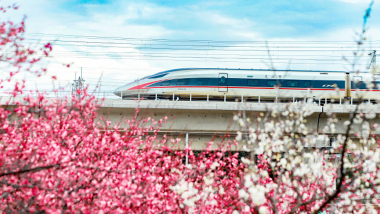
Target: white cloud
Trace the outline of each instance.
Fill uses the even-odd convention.
[[[55,8],[53,2],[46,0],[22,1],[19,14],[27,14],[29,17],[27,21],[27,32],[58,35],[45,37],[49,40],[60,39],[67,41],[71,39],[75,43],[67,43],[53,46],[54,60],[49,61],[49,75],[38,80],[38,87],[48,87],[51,83],[50,75],[57,75],[62,85],[69,85],[74,78],[75,72],[79,73],[82,66],[86,83],[95,84],[103,71],[103,85],[107,90],[111,90],[134,79],[168,69],[188,67],[256,68],[267,68],[268,58],[265,43],[258,44],[254,41],[327,41],[353,41],[355,25],[351,28],[341,28],[322,32],[318,35],[301,38],[285,38],[281,35],[276,38],[266,38],[259,32],[255,30],[256,23],[246,18],[236,18],[223,14],[218,11],[208,11],[198,7],[180,8],[176,9],[150,4],[144,4],[120,2],[116,11],[111,11],[112,5],[107,8],[103,6],[86,5],[87,16],[80,14]],[[273,44],[269,43],[269,48],[277,69],[286,69],[291,61],[290,69],[323,70],[344,70],[344,62],[332,65],[320,60],[327,59],[340,59],[340,57],[351,53],[337,51],[333,52],[313,51],[302,52],[289,50],[283,51],[288,44]],[[253,41],[249,43],[240,43],[236,45],[246,47],[231,47],[219,48],[210,46],[199,48],[203,50],[175,50],[145,51],[137,48],[154,44],[144,41],[140,43],[127,44],[127,40],[97,39],[98,40],[81,37],[75,38],[66,38],[59,35],[77,35],[107,37],[140,38],[169,38],[180,39],[187,37],[198,39],[208,35],[205,39],[218,40],[222,38],[231,38],[236,41],[242,40]],[[164,22],[181,23],[185,21],[200,20],[206,29],[182,29],[166,27],[159,22],[155,24],[147,24],[142,21],[156,18]],[[368,33],[369,41],[376,39],[380,32],[379,28],[371,28]],[[165,58],[151,58],[147,55],[151,53],[156,56],[160,54],[169,56]],[[70,68],[65,68],[62,63],[74,63]],[[94,48],[88,45],[90,41],[97,41]],[[12,12],[11,19],[22,16]],[[370,2],[365,1],[344,0],[355,3]],[[181,56],[204,57],[202,58],[181,58]],[[121,42],[125,44],[110,45],[111,42]],[[284,60],[277,60],[277,58],[287,58]],[[182,43],[193,45],[195,43]],[[123,57],[115,57],[111,55],[121,56]],[[362,64],[366,63],[365,59]]]
[[[202,16],[205,17],[205,20],[212,23],[213,24],[220,25],[231,28],[236,29],[247,29],[252,28],[255,24],[255,23],[247,19],[238,19],[230,17],[223,15],[218,14],[220,13],[204,12]]]

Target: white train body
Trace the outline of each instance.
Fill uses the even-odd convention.
[[[265,98],[276,97],[287,98],[294,97],[298,98],[309,97],[334,99],[345,98],[370,98],[375,99],[380,98],[380,90],[376,87],[371,90],[366,90],[368,81],[374,85],[377,85],[377,81],[373,81],[374,75],[367,73],[356,74],[338,71],[291,71],[279,70],[279,71],[255,69],[232,69],[206,68],[188,68],[165,71],[149,76],[120,87],[115,90],[114,94],[125,98],[138,96],[147,97],[157,94],[161,96],[176,94],[176,96],[185,97],[190,95],[195,96],[207,96],[214,97],[229,96],[260,97]]]

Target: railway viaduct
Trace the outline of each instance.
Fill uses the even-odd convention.
[[[139,109],[138,118],[143,118],[150,117],[156,120],[167,117],[167,123],[163,124],[160,130],[160,134],[166,134],[175,137],[181,137],[182,140],[179,145],[185,146],[186,132],[188,136],[188,143],[191,144],[193,149],[199,150],[205,147],[205,143],[212,141],[216,143],[226,140],[233,140],[237,131],[241,129],[242,133],[246,130],[240,128],[236,121],[233,121],[233,115],[244,110],[248,118],[254,118],[261,112],[265,113],[272,109],[283,110],[285,103],[255,103],[203,101],[193,101],[143,100],[139,101],[131,100],[105,100],[99,114],[104,116],[114,123],[122,121],[126,118],[131,118],[135,113],[136,109]],[[328,116],[325,111],[337,114],[338,122],[335,133],[328,133],[332,136],[345,133],[346,129],[343,125],[339,125],[349,118],[349,114],[355,110],[356,105],[346,104],[347,105],[334,104],[322,106],[317,103],[298,105],[295,103],[295,108],[306,108],[313,113],[310,116],[306,117],[308,130],[322,133],[322,129],[327,123]],[[359,112],[368,112],[379,113],[380,109],[378,105],[370,104],[360,105]],[[380,119],[376,118],[371,120],[380,124]],[[358,130],[359,126],[355,124],[353,131]],[[241,149],[243,145],[238,145],[237,150]],[[125,126],[123,122],[120,125]]]
[[[214,142],[214,147],[218,142],[233,140],[237,131],[246,132],[246,129],[242,129],[235,120],[233,122],[233,116],[238,113],[244,111],[247,117],[254,121],[257,115],[276,109],[281,112],[290,103],[282,103],[270,102],[266,103],[252,102],[198,101],[149,100],[125,100],[105,99],[98,114],[110,120],[113,124],[120,123],[121,127],[127,127],[126,119],[131,119],[135,114],[137,108],[138,110],[137,119],[140,119],[149,117],[158,120],[167,117],[167,122],[163,124],[159,131],[159,135],[165,135],[176,138],[182,138],[177,147],[180,149],[184,148],[187,143],[191,145],[193,149],[198,150],[204,149],[208,142]],[[323,106],[318,103],[303,104],[299,103],[293,103],[296,111],[301,110],[296,108],[305,108],[312,112],[310,116],[306,117],[306,126],[310,132],[316,131],[319,133],[323,133],[323,128],[327,123],[328,116],[325,112],[336,113],[338,120],[335,133],[326,132],[332,137],[338,134],[345,134],[346,128],[342,125],[344,121],[348,120],[350,113],[354,111],[357,106],[353,103],[348,102],[347,104],[334,103]],[[368,113],[366,112],[380,113],[380,106],[376,104],[367,103],[359,106],[359,112]],[[359,124],[352,126],[352,134],[360,128]],[[9,98],[4,99],[0,96],[0,105],[4,105]],[[371,122],[380,124],[380,118],[378,117],[371,120]],[[235,150],[241,150],[243,145],[239,143]],[[380,135],[380,131],[374,133]],[[356,138],[352,135],[353,141]],[[258,125],[253,122],[253,126]],[[147,123],[146,126],[152,125]]]

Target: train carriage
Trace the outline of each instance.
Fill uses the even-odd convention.
[[[237,97],[241,96],[254,99],[260,97],[261,99],[279,97],[283,99],[290,98],[298,98],[309,97],[333,99],[348,98],[370,98],[375,99],[379,98],[379,91],[377,87],[368,91],[366,81],[376,86],[378,81],[373,81],[373,76],[369,73],[362,73],[358,74],[340,71],[275,70],[249,69],[232,69],[210,68],[185,68],[165,71],[149,76],[143,78],[118,88],[114,92],[115,95],[123,97],[124,99],[131,98],[143,97],[147,99],[161,99],[170,98],[174,93],[177,98],[200,97],[219,98],[224,96],[233,97]]]

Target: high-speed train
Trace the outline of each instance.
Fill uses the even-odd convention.
[[[115,89],[114,94],[126,98],[136,98],[137,96],[149,99],[156,98],[170,98],[174,93],[177,98],[182,98],[191,96],[196,97],[208,96],[212,97],[235,96],[243,96],[246,98],[285,97],[295,97],[302,98],[306,96],[310,97],[334,99],[345,98],[380,98],[380,90],[376,86],[379,80],[374,80],[377,76],[370,73],[361,73],[359,74],[341,71],[319,71],[297,70],[277,70],[251,69],[234,69],[212,68],[184,68],[165,71],[154,74],[135,81]],[[370,90],[366,89],[368,83],[374,84],[376,87]]]

